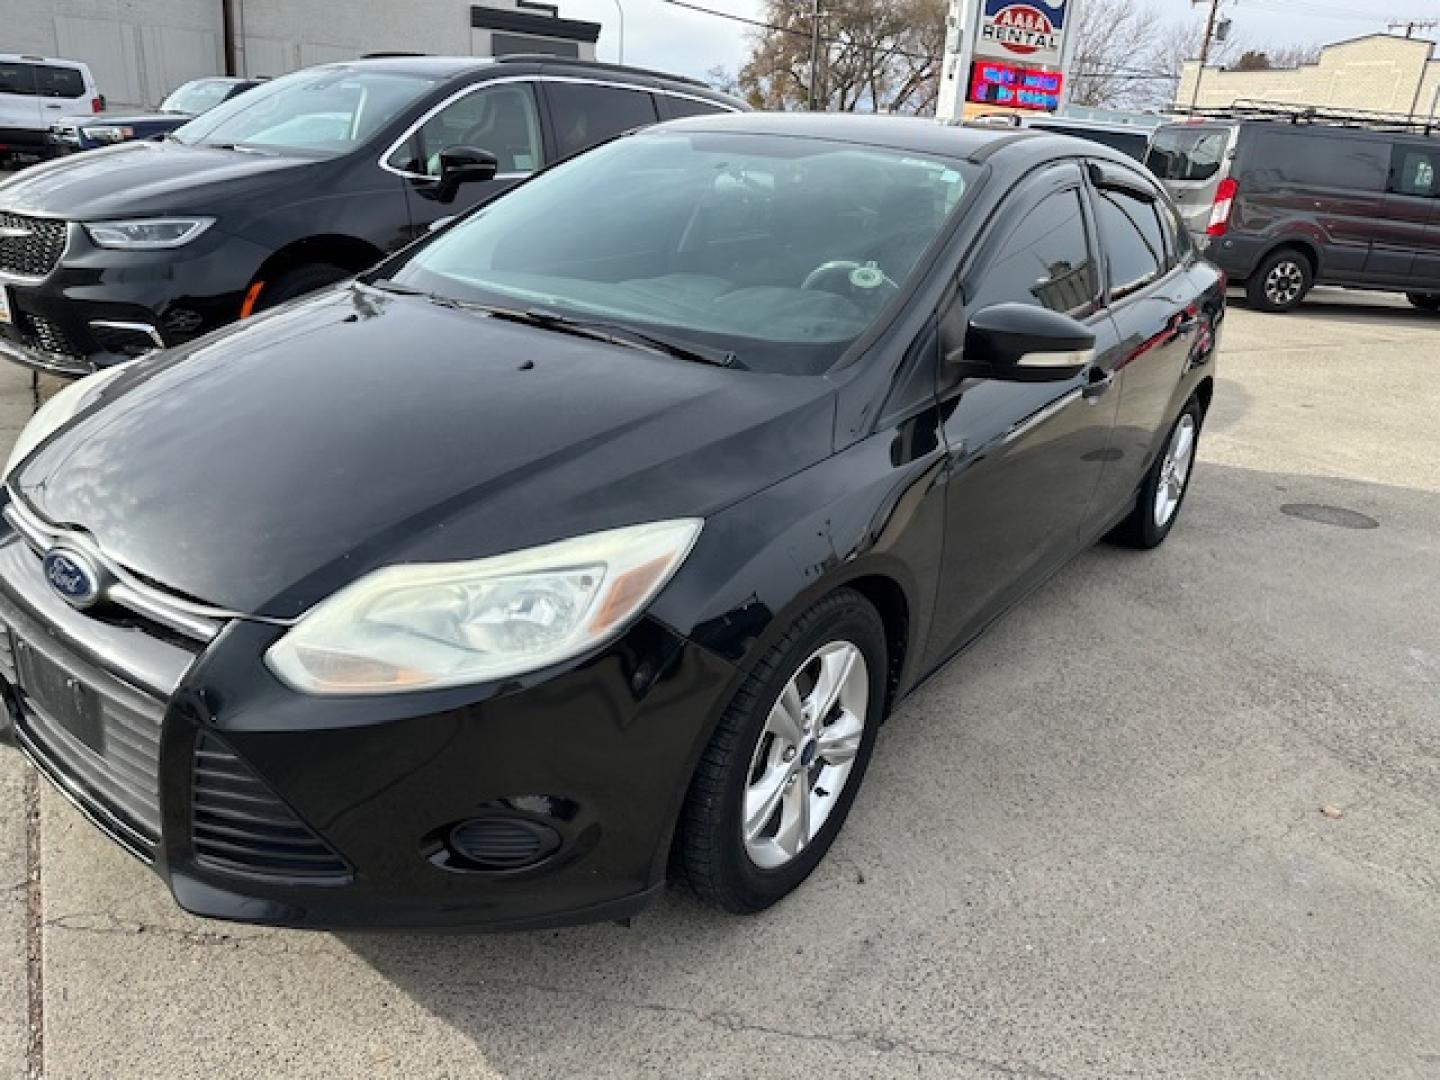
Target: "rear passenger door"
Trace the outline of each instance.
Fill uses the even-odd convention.
[[[711,101],[672,93],[661,92],[654,96],[659,109],[661,120],[670,120],[703,115],[711,115],[736,111]]]
[[[572,156],[626,131],[656,123],[659,118],[654,98],[646,88],[597,83],[551,77],[542,82],[550,130],[557,160]]]
[[[1419,141],[1399,141],[1392,148],[1384,219],[1375,223],[1376,233],[1367,272],[1378,283],[1433,285],[1440,282],[1440,169],[1440,149]]]
[[[0,61],[0,132],[6,129],[32,132],[40,130],[46,126],[41,120],[41,108],[39,99],[36,93],[34,67],[28,63]]]
[[[1166,433],[1193,341],[1199,329],[1199,306],[1185,264],[1191,250],[1177,217],[1152,183],[1133,171],[1108,162],[1090,169],[1090,190],[1106,275],[1107,303],[1120,339],[1121,354],[1115,366],[1119,404],[1105,472],[1094,503],[1093,516],[1112,514],[1136,489]]]

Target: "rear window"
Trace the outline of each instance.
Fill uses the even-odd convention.
[[[708,102],[666,94],[659,97],[664,104],[669,118],[676,119],[701,115],[710,115],[732,111],[719,105]]]
[[[0,63],[0,93],[6,94],[35,95],[34,69],[29,63]]]
[[[1166,180],[1197,182],[1207,181],[1215,177],[1223,163],[1231,129],[1193,126],[1173,126],[1156,129],[1144,160],[1146,165],[1156,176]]]
[[[35,72],[38,93],[43,97],[78,98],[85,96],[86,90],[84,80],[80,72],[74,68],[43,65],[36,65]]]
[[[1390,165],[1390,142],[1326,131],[1298,131],[1288,126],[1253,124],[1238,154],[1239,166],[1244,175],[1239,178],[1242,190],[1281,187],[1312,187],[1378,193],[1385,191]]]

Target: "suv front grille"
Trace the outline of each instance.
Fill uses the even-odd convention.
[[[201,734],[195,743],[192,800],[192,841],[197,864],[214,870],[282,881],[301,881],[314,884],[344,884],[351,875],[345,862],[295,815],[224,743],[209,734]]]
[[[31,217],[0,211],[0,273],[36,278],[47,276],[57,265],[66,246],[68,227],[65,221]]]

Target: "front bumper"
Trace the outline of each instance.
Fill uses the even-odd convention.
[[[734,668],[653,621],[643,620],[618,641],[584,663],[524,684],[376,698],[320,699],[293,693],[269,675],[260,658],[282,629],[257,623],[233,621],[207,646],[163,634],[130,616],[76,612],[47,588],[36,553],[12,535],[0,549],[0,670],[18,744],[34,764],[111,837],[154,868],[186,911],[217,918],[302,927],[455,927],[516,929],[626,916],[640,910],[664,884],[671,832],[695,759],[734,682]],[[47,714],[40,678],[17,657],[26,650],[39,651],[85,694],[98,698],[100,719],[86,723]],[[517,836],[545,837],[532,861],[515,849]],[[505,867],[474,861],[477,854],[513,862]]]
[[[127,251],[99,248],[91,244],[83,228],[73,222],[59,263],[41,277],[8,276],[0,271],[0,287],[6,288],[14,322],[0,325],[0,357],[31,368],[69,375],[82,374],[128,360],[148,350],[182,344],[237,318],[246,287],[269,253],[267,249],[212,227],[192,244],[173,250]]]

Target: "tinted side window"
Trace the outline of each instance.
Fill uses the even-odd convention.
[[[580,83],[550,82],[547,87],[558,153],[560,157],[570,156],[630,129],[654,123],[657,119],[655,104],[646,91],[597,86]]]
[[[1316,187],[1378,193],[1385,191],[1390,164],[1390,146],[1375,140],[1322,131],[1308,133],[1291,131],[1268,124],[1256,124],[1249,127],[1247,140],[1241,144],[1239,155],[1243,173],[1239,178],[1241,189],[1289,187]]]
[[[1119,297],[1133,291],[1159,276],[1165,264],[1163,237],[1153,203],[1141,200],[1121,191],[1100,188],[1095,199],[1101,245],[1106,257],[1112,296]]]
[[[1440,196],[1440,149],[1401,143],[1394,146],[1388,189],[1391,193],[1413,196],[1431,197]]]
[[[540,128],[532,89],[527,83],[509,83],[477,90],[454,101],[426,121],[388,163],[402,171],[433,176],[440,175],[440,152],[450,147],[468,146],[489,151],[496,156],[500,173],[531,172],[540,165]]]
[[[0,63],[0,93],[26,95],[35,95],[35,80],[33,67],[29,64],[15,63]]]
[[[46,97],[73,98],[83,97],[85,93],[84,81],[79,71],[73,68],[38,65],[35,69],[38,93]]]
[[[977,308],[1010,301],[1036,304],[1061,312],[1084,314],[1093,308],[1098,294],[1098,274],[1089,248],[1078,188],[1049,195],[1028,213],[982,272],[974,303]]]
[[[669,118],[676,119],[699,115],[711,115],[731,111],[716,104],[708,102],[666,94],[658,96]]]

